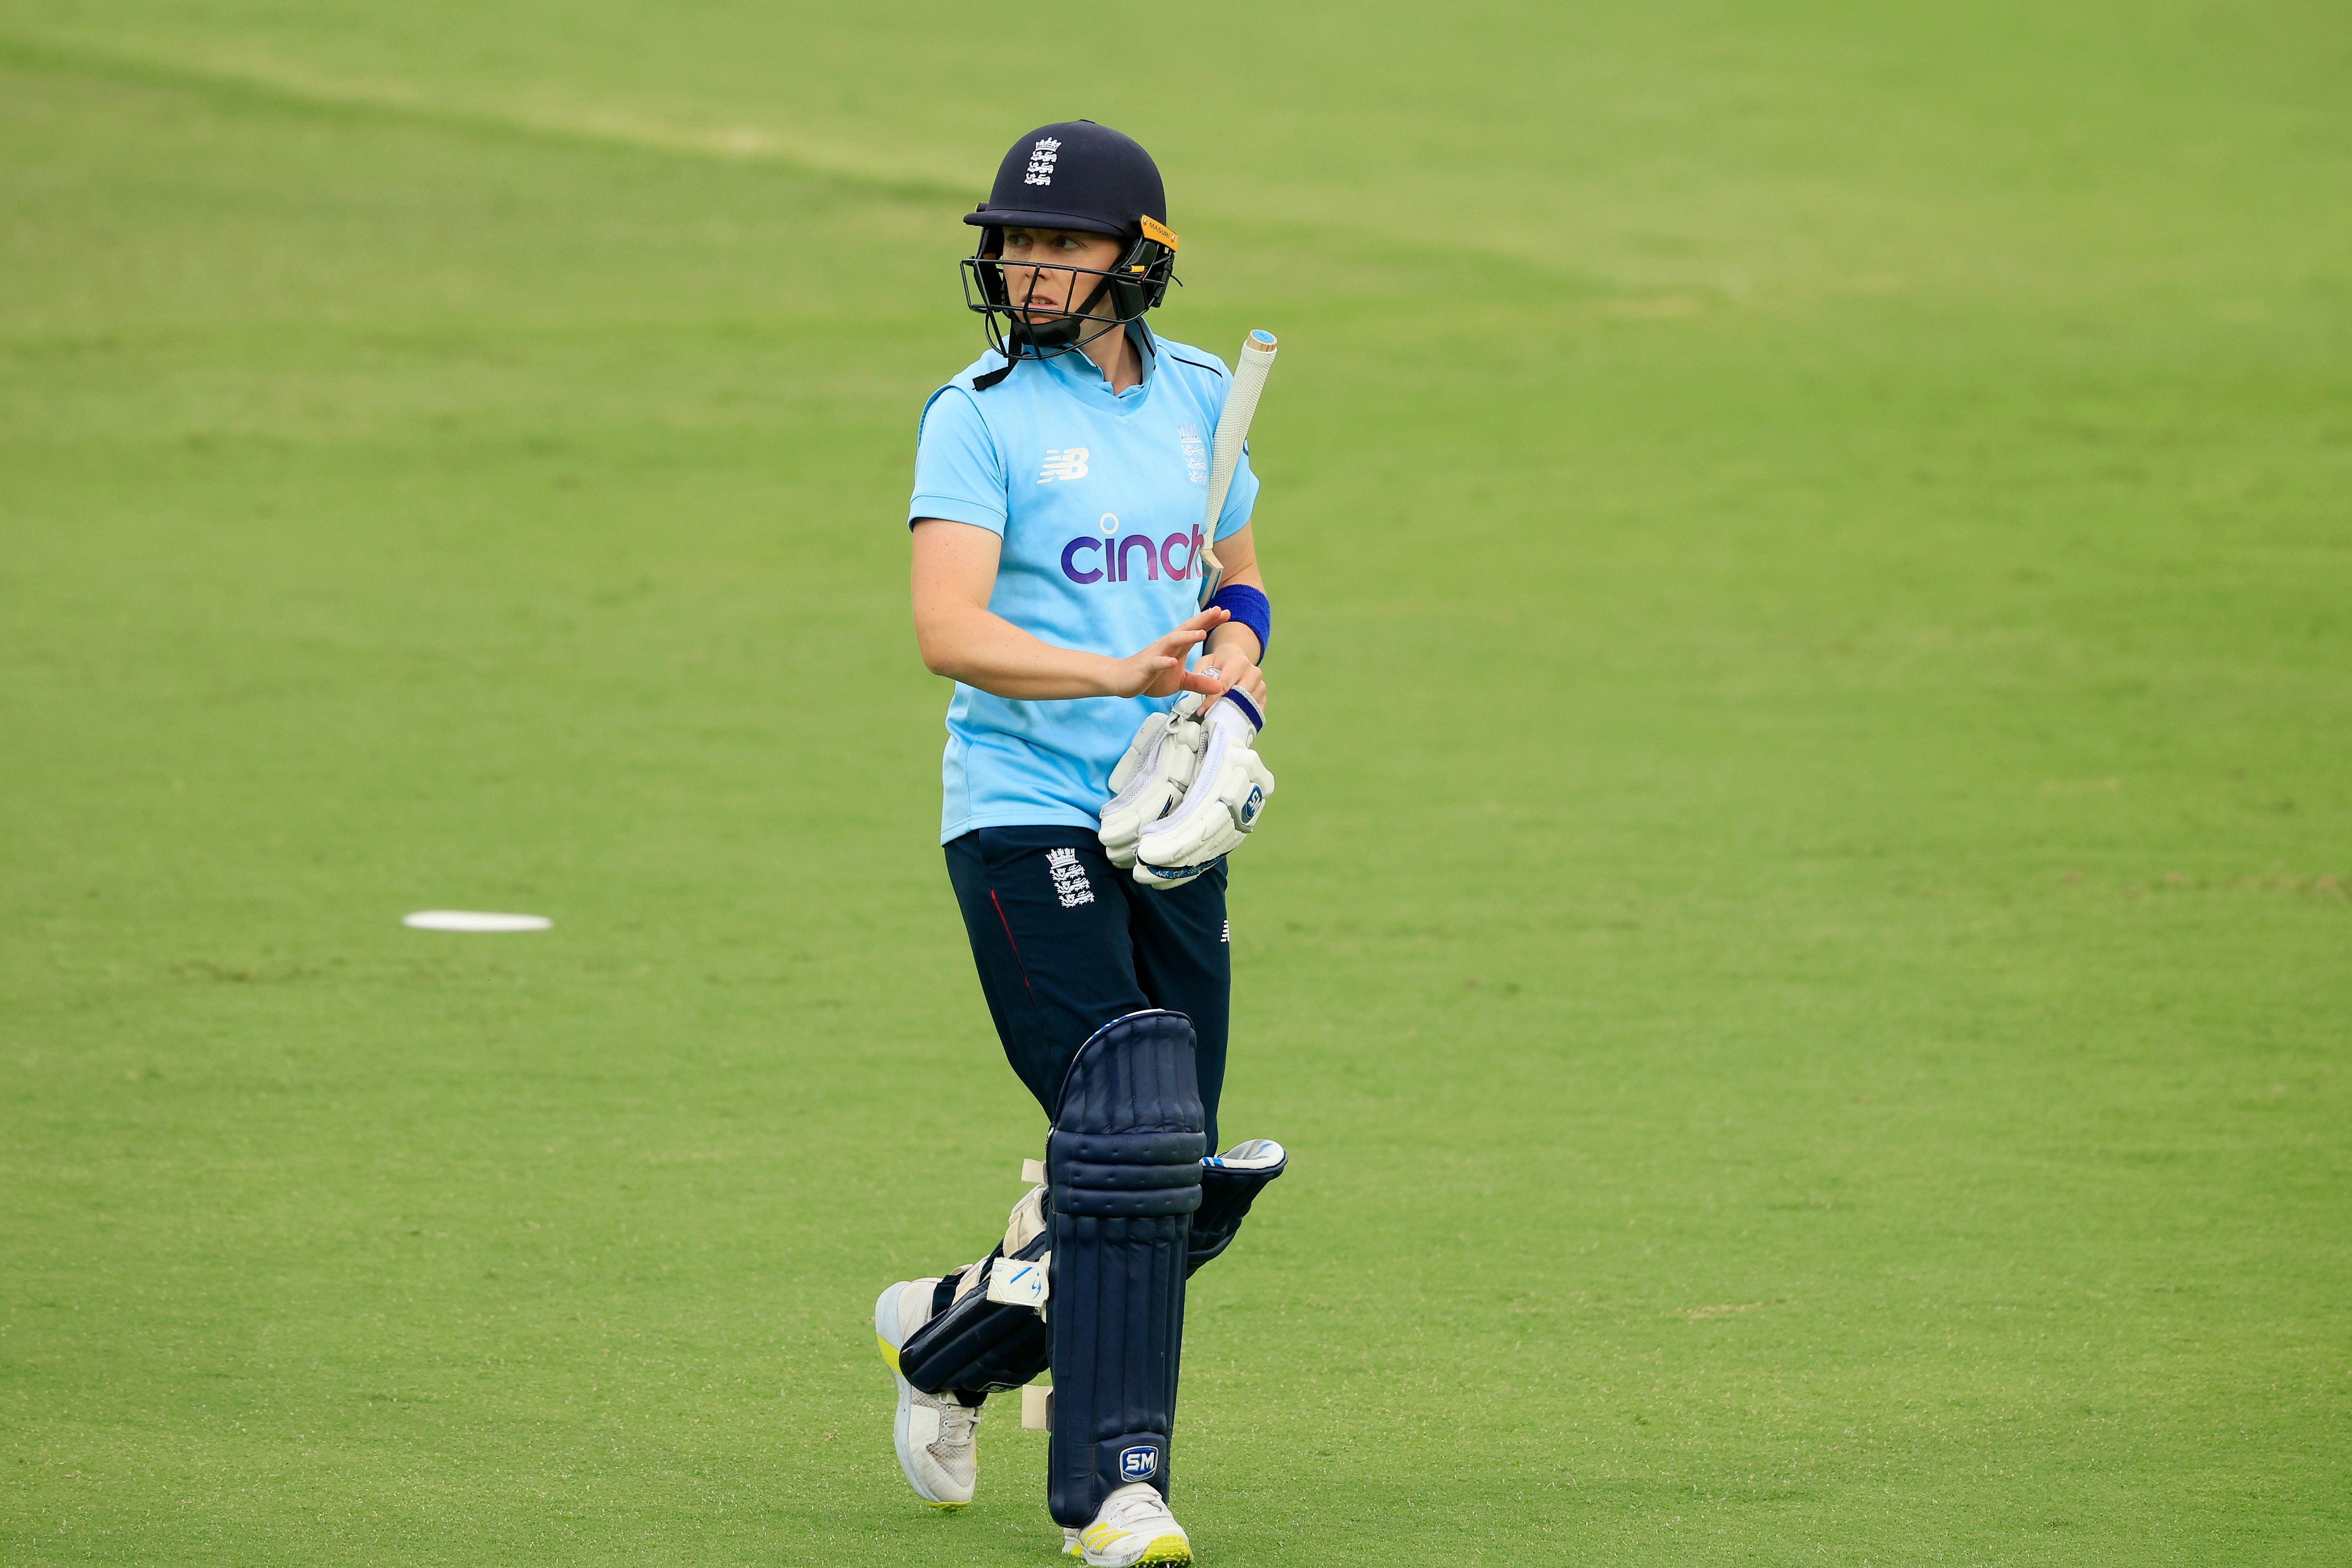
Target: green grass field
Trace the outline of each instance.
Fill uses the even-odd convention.
[[[1286,343],[1257,431],[1261,548],[1278,604],[1271,828],[1235,864],[1237,1031],[1226,1128],[1290,1143],[1294,1169],[1192,1296],[1177,1501],[1207,1564],[2346,1564],[2352,1550],[2352,15],[2325,4],[1336,5],[1048,10],[323,0],[0,0],[0,1560],[11,1563],[1045,1564],[1042,1441],[998,1407],[971,1510],[936,1517],[899,1480],[866,1314],[880,1286],[981,1251],[1043,1131],[991,1035],[934,843],[942,686],[916,659],[904,606],[902,509],[921,398],[978,351],[953,274],[967,208],[1019,130],[1085,113],[1139,134],[1167,167],[1188,282],[1162,326],[1224,354],[1258,324]],[[472,939],[402,929],[421,907],[536,910],[552,933]]]

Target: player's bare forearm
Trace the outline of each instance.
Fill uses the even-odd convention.
[[[1250,666],[1256,666],[1262,659],[1263,650],[1256,634],[1252,628],[1237,621],[1229,621],[1213,630],[1206,643],[1206,656],[1236,653]],[[1231,668],[1231,659],[1214,660],[1223,668]],[[1252,580],[1247,585],[1264,588]]]
[[[1047,644],[985,609],[948,605],[928,616],[917,613],[918,641],[928,669],[1000,697],[1019,700],[1074,699],[1114,694],[1118,660]]]
[[[1067,700],[1105,696],[1169,696],[1187,689],[1213,694],[1223,689],[1216,680],[1193,676],[1183,668],[1186,657],[1229,617],[1223,609],[1203,611],[1127,658],[1114,658],[1062,647],[1044,641],[988,609],[1001,552],[1001,539],[986,529],[943,520],[923,519],[913,526],[910,589],[919,648],[929,669],[994,695],[1018,700]]]

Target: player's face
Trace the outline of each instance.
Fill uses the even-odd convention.
[[[1066,268],[1108,271],[1117,263],[1122,247],[1110,237],[1077,231],[1041,230],[1013,227],[1005,230],[1002,260],[1008,301],[1032,326],[1044,326],[1084,302],[1102,279]],[[1097,303],[1096,313],[1108,315],[1108,300]]]

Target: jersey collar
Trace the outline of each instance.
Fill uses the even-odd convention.
[[[1102,372],[1084,353],[1069,353],[1042,362],[1043,365],[1067,381],[1068,385],[1089,404],[1123,416],[1138,411],[1147,404],[1155,380],[1159,353],[1155,337],[1139,318],[1124,325],[1139,353],[1142,379],[1124,395],[1113,395]]]

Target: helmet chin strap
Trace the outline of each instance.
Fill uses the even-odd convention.
[[[1063,351],[1083,348],[1125,324],[1114,317],[1101,329],[1081,339],[1082,323],[1093,319],[1092,312],[1109,289],[1110,279],[1100,279],[1093,290],[1082,304],[1045,326],[1034,326],[1021,319],[1018,312],[1013,313],[1012,340],[1016,348]]]

